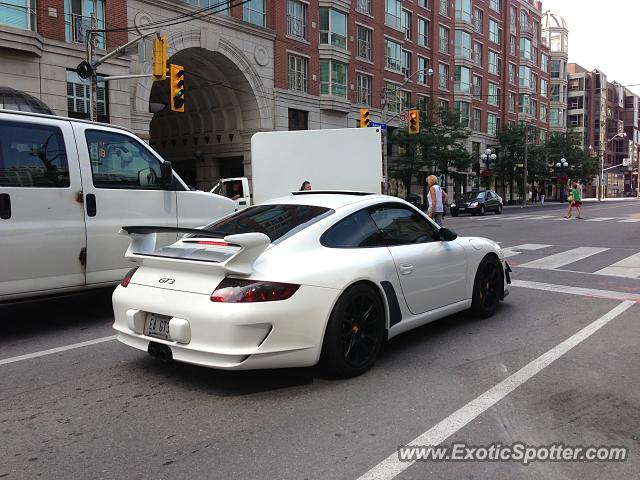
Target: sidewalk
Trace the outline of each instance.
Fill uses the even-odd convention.
[[[568,206],[568,202],[564,202],[562,203],[556,200],[545,200],[545,205],[546,206],[542,207],[539,202],[535,203],[528,202],[524,208],[521,204],[515,205],[503,205],[505,210],[528,208],[544,208],[548,206]],[[623,197],[621,198],[608,198],[600,200],[603,202],[630,201],[636,201],[640,202],[640,198],[632,197]],[[599,202],[597,198],[583,198],[582,201],[584,203],[597,203]]]

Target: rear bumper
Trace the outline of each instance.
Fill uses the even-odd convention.
[[[170,347],[174,360],[198,365],[223,369],[248,369],[302,367],[315,365],[319,360],[326,323],[340,290],[303,286],[287,301],[246,304],[224,304],[211,302],[208,295],[168,290],[131,283],[127,288],[118,287],[112,296],[115,318],[114,327],[120,342],[146,352],[150,341]],[[174,322],[180,326],[180,334],[168,340],[152,337],[144,334],[144,321],[147,311],[172,317],[169,329],[173,335]]]

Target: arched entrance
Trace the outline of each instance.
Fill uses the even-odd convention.
[[[232,176],[250,176],[250,139],[254,132],[272,128],[266,99],[261,87],[260,78],[241,52],[234,51],[232,46],[220,40],[219,47],[227,47],[225,53],[196,46],[182,49],[171,55],[169,63],[185,66],[185,113],[172,112],[170,108],[170,80],[154,82],[150,89],[149,102],[167,104],[166,108],[153,116],[150,125],[150,143],[164,158],[172,161],[176,170],[190,186],[205,189],[210,188],[217,179]]]

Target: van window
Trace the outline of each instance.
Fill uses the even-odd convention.
[[[63,136],[61,130],[57,127],[19,122],[0,121],[0,186],[11,187],[26,187],[65,188],[70,186],[68,164]]]
[[[139,142],[129,136],[103,131],[87,130],[85,134],[89,153],[92,172],[93,183],[96,188],[129,189],[163,189],[161,174],[160,161],[155,157]]]

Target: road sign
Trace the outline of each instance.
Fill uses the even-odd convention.
[[[369,125],[369,127],[375,127],[383,129],[387,129],[387,125],[386,123],[370,122]]]
[[[406,111],[402,111],[399,116],[400,121],[404,122],[407,121],[408,117],[408,113]]]
[[[623,161],[623,166],[625,166],[625,167],[630,165],[631,163],[630,164],[630,159],[628,158],[624,158]]]

